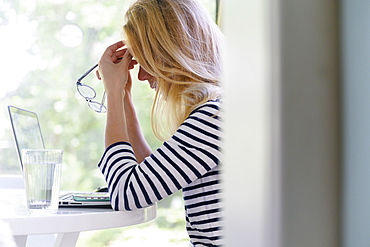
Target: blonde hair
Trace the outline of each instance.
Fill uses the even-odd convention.
[[[161,140],[166,140],[173,134],[195,108],[204,103],[220,96],[221,64],[221,47],[222,35],[218,27],[198,0],[136,0],[126,13],[126,23],[124,27],[124,34],[126,38],[126,44],[139,64],[150,74],[156,78],[158,83],[152,109],[152,127],[155,135]]]

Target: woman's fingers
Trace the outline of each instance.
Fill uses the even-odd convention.
[[[122,47],[124,46],[124,43],[121,41],[118,42],[110,46],[106,49],[105,54],[109,55],[107,56],[111,55],[110,56],[116,52]]]
[[[100,79],[101,81],[101,77],[99,73],[99,70],[96,70],[96,75],[99,81]]]
[[[129,76],[129,70],[133,69],[137,62],[129,52],[127,48],[123,48],[124,44],[122,41],[120,41],[108,47],[103,54],[99,62],[99,67],[97,71],[96,70],[96,75],[99,80],[103,80],[107,91],[108,88],[115,87],[112,83],[116,81],[120,81],[124,84],[126,83]]]
[[[130,64],[129,65],[129,70],[133,69],[135,65],[136,65],[139,63],[135,60],[131,60]]]

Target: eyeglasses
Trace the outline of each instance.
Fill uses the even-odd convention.
[[[106,94],[104,91],[103,97],[101,103],[92,100],[96,98],[96,91],[90,86],[82,84],[81,81],[83,79],[92,71],[97,67],[98,67],[98,64],[96,64],[79,78],[78,78],[76,83],[77,89],[77,90],[81,96],[85,98],[85,99],[88,103],[88,106],[93,110],[98,113],[105,113],[107,110],[106,106],[104,105]]]

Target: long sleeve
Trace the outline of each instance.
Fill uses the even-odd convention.
[[[220,136],[221,134],[221,113],[219,109],[219,102],[212,101],[205,104],[194,110],[171,138],[155,151],[141,163],[137,163],[133,150],[130,144],[125,142],[118,142],[108,147],[98,165],[106,179],[111,196],[111,201],[112,205],[115,210],[131,210],[148,206],[164,198],[181,189],[186,187],[212,170],[219,165],[222,155],[220,148],[221,144]]]

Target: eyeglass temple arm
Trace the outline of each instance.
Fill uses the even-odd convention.
[[[98,64],[95,65],[81,76],[82,77],[78,78],[76,84],[77,84],[79,85],[82,79],[83,79],[93,70],[97,67],[98,67]],[[122,59],[122,56],[121,58],[117,58],[116,62],[117,61],[118,61]]]
[[[78,84],[82,84],[80,83],[82,79],[83,79],[93,70],[98,67],[98,64],[95,65],[81,76],[82,77],[78,78],[76,83]]]

